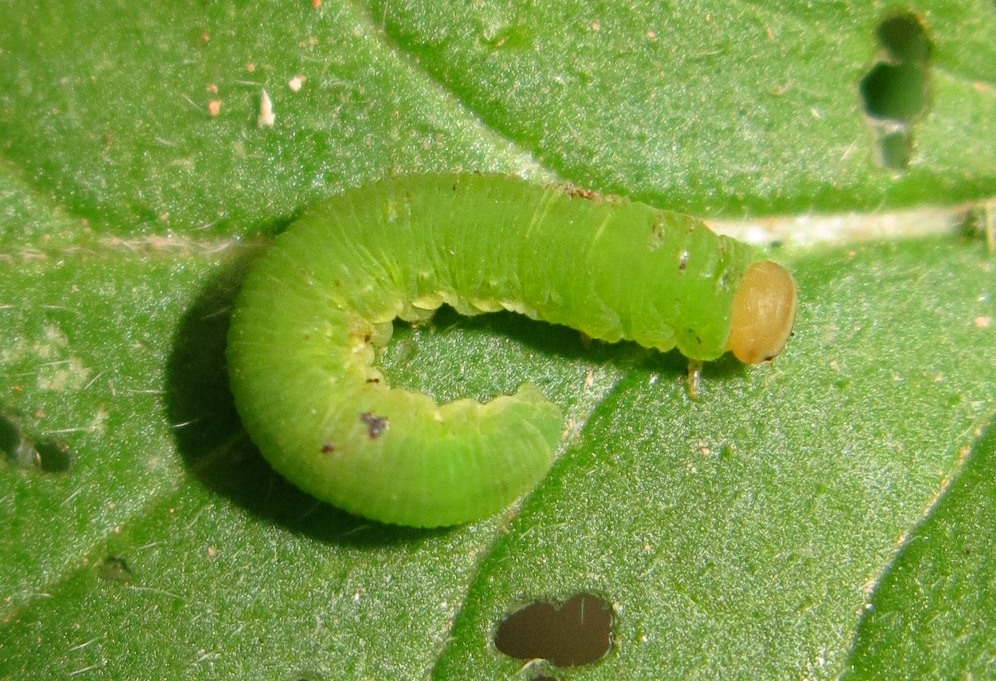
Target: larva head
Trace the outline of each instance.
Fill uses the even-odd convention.
[[[788,271],[772,261],[761,261],[751,264],[744,274],[734,299],[731,329],[726,346],[742,363],[753,364],[771,359],[781,352],[792,330],[795,315],[797,294],[794,279]]]

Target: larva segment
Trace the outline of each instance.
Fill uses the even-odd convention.
[[[707,361],[741,345],[731,333],[735,297],[743,295],[741,280],[757,258],[747,245],[713,234],[698,220],[623,199],[530,184],[507,176],[439,175],[386,180],[331,198],[311,209],[282,235],[247,275],[233,314],[228,351],[230,382],[243,423],[255,443],[277,471],[310,494],[357,514],[385,522],[427,527],[463,523],[494,513],[534,486],[547,472],[562,429],[562,412],[527,383],[515,394],[481,404],[467,399],[441,405],[425,394],[390,388],[375,366],[376,348],[389,340],[392,319],[421,320],[443,302],[468,315],[504,308],[575,328],[603,340],[629,339],[664,351],[676,347],[689,358]]]

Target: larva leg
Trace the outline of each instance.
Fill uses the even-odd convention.
[[[698,360],[693,360],[689,359],[686,381],[686,385],[689,398],[694,401],[698,401],[701,378],[702,362]]]

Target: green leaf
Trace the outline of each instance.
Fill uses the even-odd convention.
[[[880,581],[860,625],[850,659],[852,674],[847,678],[881,678],[893,670],[905,669],[907,674],[921,678],[990,677],[996,667],[996,640],[993,636],[996,607],[996,565],[993,538],[996,525],[996,421],[991,421],[967,455],[962,467],[925,518],[904,541],[903,546]]]
[[[985,1],[910,3],[898,13],[923,32],[929,48],[897,51],[878,27],[896,15],[856,2],[780,8],[633,1],[625,3],[338,2],[26,3],[0,2],[0,446],[0,679],[99,678],[514,678],[807,677],[993,673],[991,458],[994,397],[993,256],[977,238],[948,231],[912,238],[926,215],[958,221],[956,207],[996,196],[993,13]],[[727,359],[706,366],[700,401],[687,400],[684,360],[635,347],[586,342],[575,333],[506,314],[467,319],[448,311],[417,330],[401,325],[382,361],[391,382],[450,397],[492,397],[530,379],[566,410],[571,426],[553,470],[534,493],[502,515],[463,527],[427,532],[372,524],[313,501],[271,472],[242,432],[225,382],[224,345],[230,303],[255,250],[312,200],[383,175],[456,169],[501,171],[610,191],[702,215],[790,223],[777,257],[791,265],[802,292],[795,337],[775,364],[747,369]],[[506,657],[490,642],[503,616],[529,601],[562,602],[583,590],[612,604],[614,645],[604,660],[568,670]],[[915,65],[928,94],[903,101],[908,121],[866,116],[860,83],[875,66],[897,60]],[[851,212],[862,228],[898,224],[891,241],[823,243],[816,212]],[[883,136],[897,133],[899,167],[881,169]],[[273,102],[274,126],[257,125],[263,89]]]

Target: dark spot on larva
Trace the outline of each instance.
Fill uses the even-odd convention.
[[[372,440],[376,439],[382,435],[389,427],[389,420],[385,417],[379,417],[370,412],[365,412],[360,414],[359,421],[367,426],[368,437]]]
[[[591,663],[603,657],[609,650],[613,641],[612,626],[612,611],[610,605],[599,597],[589,593],[581,593],[572,597],[559,606],[546,602],[534,602],[510,614],[499,624],[494,637],[495,646],[501,652],[514,658],[526,660],[544,659],[559,667],[575,666]]]
[[[363,339],[364,343],[368,343],[371,341],[372,337],[372,333],[368,332],[364,334]]]
[[[366,379],[366,383],[371,384],[379,384],[381,381],[381,379],[376,377],[371,377],[373,378],[368,378]]]
[[[320,450],[322,454],[332,454],[335,450],[335,446],[330,443],[326,443],[322,445],[321,450]]]
[[[687,250],[683,250],[679,257],[679,262],[678,266],[679,272],[683,272],[686,270],[689,257],[689,254]]]

